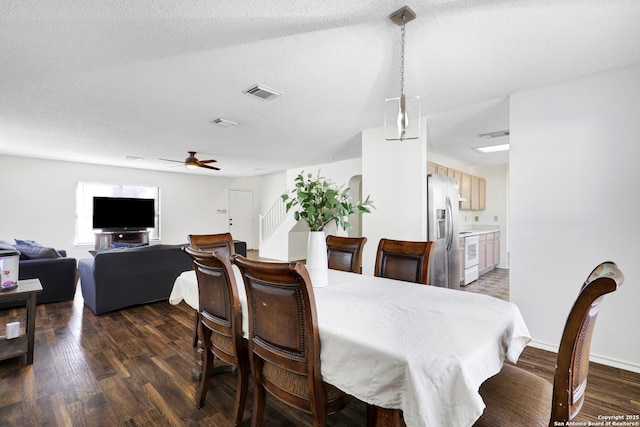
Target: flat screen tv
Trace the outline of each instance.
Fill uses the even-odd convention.
[[[111,197],[93,197],[93,228],[105,230],[144,230],[155,226],[155,199]]]

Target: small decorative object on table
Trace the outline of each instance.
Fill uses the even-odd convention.
[[[0,292],[3,292],[12,290],[17,288],[18,287],[18,283],[16,282],[7,281],[0,284]]]
[[[336,225],[344,230],[350,227],[348,220],[350,214],[370,213],[370,208],[374,207],[373,202],[368,195],[364,202],[360,202],[355,205],[351,203],[350,188],[339,187],[329,179],[320,176],[320,170],[314,179],[311,173],[305,176],[303,171],[294,180],[295,188],[288,193],[281,194],[286,206],[287,213],[294,205],[299,207],[294,213],[295,221],[304,220],[307,224],[310,230],[308,242],[306,266],[312,282],[313,287],[325,287],[328,283],[328,272],[326,242],[323,228],[332,221],[335,221]]]
[[[2,292],[17,288],[18,283],[19,261],[20,252],[13,250],[0,250],[0,290]]]

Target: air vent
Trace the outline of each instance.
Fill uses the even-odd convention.
[[[256,85],[245,91],[246,94],[265,100],[272,100],[276,98],[283,93],[267,87],[260,85]]]
[[[507,130],[497,131],[488,133],[480,134],[479,137],[485,139],[499,138],[500,137],[509,136],[510,132],[508,129]]]
[[[222,127],[228,128],[233,127],[238,125],[240,123],[233,121],[229,120],[220,118],[217,118],[213,120],[209,123],[215,124]]]

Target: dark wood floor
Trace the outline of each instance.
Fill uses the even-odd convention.
[[[191,346],[193,311],[183,303],[177,306],[162,302],[135,307],[96,317],[85,307],[79,292],[74,301],[37,306],[35,358],[33,366],[25,366],[23,357],[0,362],[0,426],[142,426],[187,426],[191,425],[228,426],[235,392],[235,378],[229,373],[214,378],[204,408],[197,409],[195,403],[197,383],[190,374],[197,355]],[[640,413],[640,375],[592,363],[585,405],[578,419],[597,421],[599,415],[632,415]],[[309,426],[309,416],[290,410],[268,398],[265,426]],[[554,363],[553,354],[528,347],[521,357],[519,365],[551,380]],[[330,417],[329,426],[365,426],[365,404],[355,401],[345,411]],[[24,309],[0,310],[0,325],[18,320],[24,325]],[[250,426],[252,395],[250,391],[243,426]]]

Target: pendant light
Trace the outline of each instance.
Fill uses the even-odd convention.
[[[407,97],[404,93],[404,59],[405,37],[405,24],[415,19],[416,15],[409,7],[405,6],[389,16],[392,21],[401,27],[401,56],[400,79],[400,97],[386,99],[385,104],[385,139],[391,141],[413,139],[419,138],[421,129],[420,110],[420,101],[418,96],[413,96]]]

